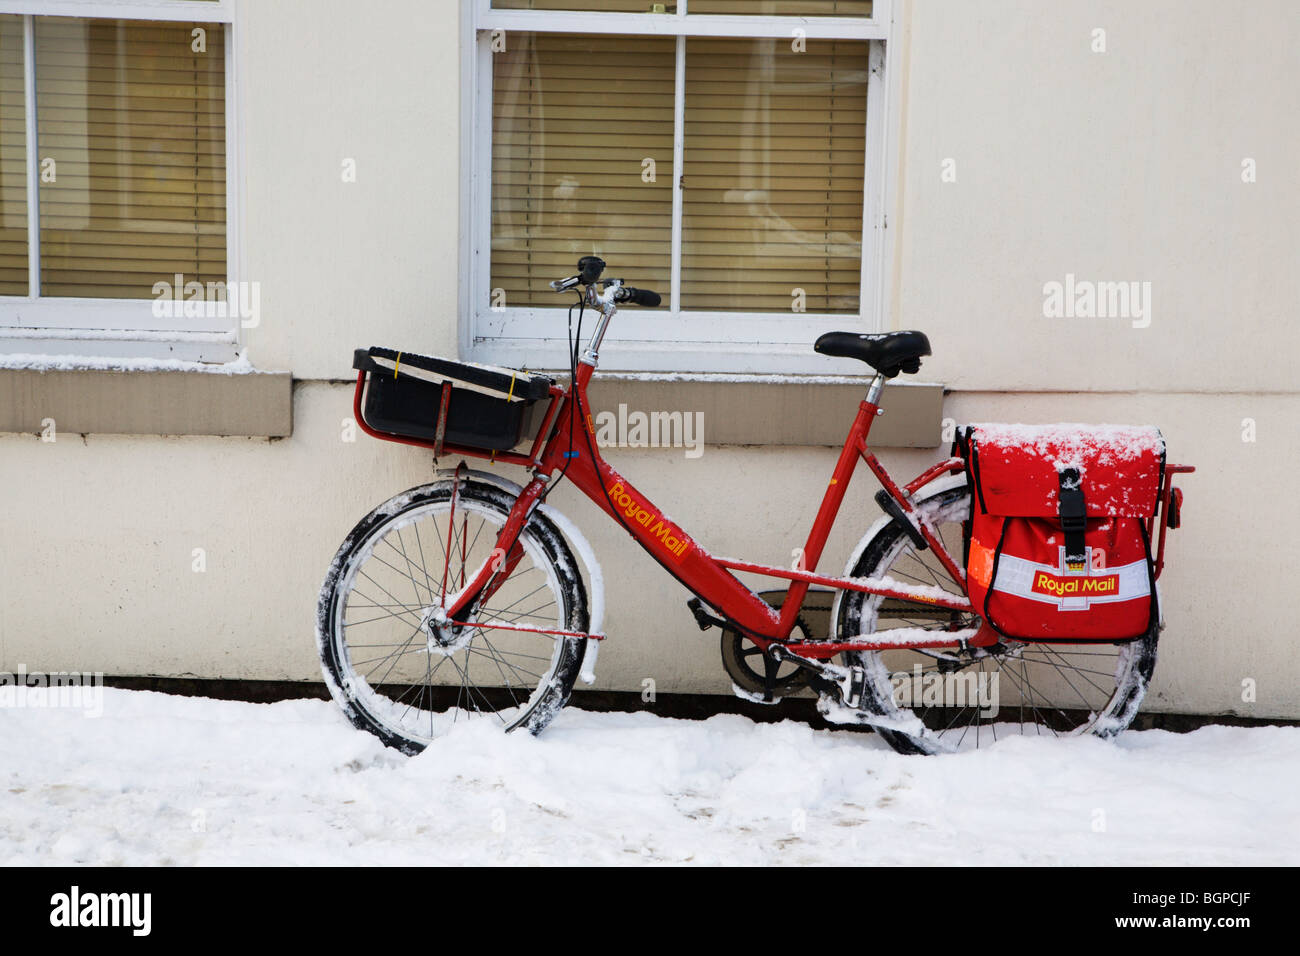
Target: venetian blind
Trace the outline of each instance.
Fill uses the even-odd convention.
[[[872,0],[689,0],[688,12],[692,14],[712,14],[778,16],[871,16]],[[491,6],[496,9],[523,9],[646,13],[651,12],[676,13],[679,4],[674,0],[659,0],[657,5],[654,0],[492,0]]]
[[[694,14],[759,15],[768,16],[854,16],[869,17],[872,13],[872,0],[690,0],[687,13]]]
[[[28,295],[28,252],[27,233],[25,103],[23,59],[23,18],[15,15],[0,15],[0,295]]]
[[[36,18],[35,46],[40,184],[41,295],[153,299],[152,286],[159,281],[226,281],[224,29],[218,24]]]
[[[788,39],[692,39],[687,39],[683,206],[682,309],[788,312],[802,304],[804,312],[859,312],[868,45],[866,41],[806,40],[801,50]]]
[[[644,13],[651,11],[653,0],[492,0],[491,6],[496,9],[508,9],[512,10],[529,9],[560,11]],[[666,12],[675,12],[676,4],[670,1]]]
[[[673,123],[675,43],[674,39],[513,33],[505,34],[506,49],[493,54],[491,304],[512,307],[568,305],[547,287],[549,280],[573,274],[579,256],[597,254],[610,263],[607,275],[662,292],[667,303],[671,256]]]

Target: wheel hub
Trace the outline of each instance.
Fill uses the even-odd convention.
[[[448,656],[468,646],[471,641],[474,629],[448,617],[445,608],[438,606],[427,609],[422,615],[420,629],[425,635],[426,650],[432,654]]]

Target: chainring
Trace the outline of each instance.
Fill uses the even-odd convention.
[[[733,629],[723,629],[720,645],[723,667],[736,685],[746,692],[761,696],[766,695],[767,687],[764,671],[765,655],[751,639]],[[811,672],[789,663],[782,663],[772,684],[773,699],[790,696],[808,685]],[[811,640],[811,631],[801,616],[796,622],[796,630],[801,632],[804,640]]]

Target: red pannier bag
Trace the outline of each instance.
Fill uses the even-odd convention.
[[[962,429],[956,451],[966,459],[973,500],[968,531],[966,567],[968,594],[976,611],[1003,637],[1028,641],[1123,641],[1144,637],[1159,622],[1148,522],[1156,511],[1164,470],[1165,448],[1161,433],[1154,427],[1068,424],[1042,426],[977,424]]]

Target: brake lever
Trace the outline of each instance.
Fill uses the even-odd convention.
[[[581,281],[581,276],[576,275],[560,280],[552,280],[549,284],[552,289],[557,292],[562,292],[576,287]]]

